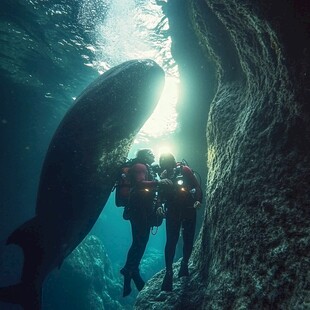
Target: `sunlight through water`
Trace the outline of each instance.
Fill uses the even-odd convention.
[[[166,77],[166,82],[162,94],[157,106],[152,115],[144,125],[140,131],[140,135],[145,135],[153,137],[158,137],[166,134],[175,131],[177,127],[177,114],[175,109],[175,105],[178,95],[178,80],[170,77]]]
[[[166,83],[161,97],[157,107],[137,136],[135,142],[136,147],[148,140],[173,133],[177,128],[177,117],[176,106],[178,94],[179,78],[177,67],[171,55],[171,37],[167,35],[168,23],[163,14],[161,6],[157,5],[156,1],[144,0],[115,0],[111,1],[104,1],[105,17],[99,21],[95,28],[94,39],[94,47],[90,46],[88,48],[94,52],[96,60],[91,63],[85,63],[85,65],[95,67],[101,74],[110,68],[130,59],[135,59],[148,58],[154,60],[164,68],[166,76]],[[81,8],[80,22],[89,21],[89,12],[86,8],[89,4],[89,0],[84,0]]]

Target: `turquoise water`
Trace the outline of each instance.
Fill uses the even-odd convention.
[[[112,1],[92,0],[61,0],[55,1],[33,0],[2,0],[0,4],[1,45],[0,58],[1,99],[0,114],[1,156],[0,167],[1,175],[0,216],[2,224],[0,228],[0,238],[1,270],[4,276],[0,278],[0,286],[18,282],[20,275],[21,253],[5,246],[5,240],[15,228],[33,216],[35,211],[36,196],[41,168],[50,140],[63,116],[83,89],[100,74],[112,67],[127,60],[137,58],[151,58],[158,62],[165,70],[167,83],[158,107],[153,115],[138,135],[128,157],[133,157],[137,149],[143,147],[152,147],[157,157],[162,150],[173,147],[168,137],[177,130],[176,116],[176,102],[178,94],[178,71],[170,52],[171,40],[168,34],[168,25],[163,15],[161,7],[155,1],[141,0],[116,0]],[[102,240],[116,270],[124,263],[131,240],[129,222],[122,220],[122,209],[114,207],[112,196],[92,231]],[[142,265],[144,276],[148,278],[163,266],[163,251],[165,239],[164,223],[155,236],[151,236],[147,251]]]
[[[86,65],[101,72],[124,61],[135,58],[151,58],[161,65],[166,70],[166,86],[157,109],[138,135],[128,157],[134,157],[136,151],[140,148],[151,146],[158,158],[159,154],[165,146],[165,137],[174,132],[177,128],[175,107],[178,93],[178,73],[170,52],[171,44],[170,37],[164,35],[168,28],[167,21],[163,23],[160,31],[157,26],[164,17],[160,6],[156,5],[154,1],[128,1],[117,0],[108,2],[102,9],[107,11],[103,20],[99,19],[91,35],[93,44],[86,48],[93,51],[94,57],[91,61],[87,59]],[[124,264],[131,239],[130,223],[122,220],[122,209],[115,208],[113,194],[93,230],[101,237],[112,260],[117,265]],[[142,264],[142,271],[148,278],[154,272],[160,270],[164,264],[162,255],[164,250],[165,234],[165,229],[163,224],[154,236],[151,235],[144,261],[149,267],[144,269]],[[79,22],[85,27],[92,20],[89,8],[90,1],[83,1],[80,9]],[[153,255],[158,255],[159,259],[155,262],[153,268],[147,263]],[[166,66],[167,58],[170,58],[170,65]]]

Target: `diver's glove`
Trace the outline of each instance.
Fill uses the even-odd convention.
[[[193,204],[194,209],[200,209],[202,205],[200,201],[195,201],[194,206]]]
[[[156,211],[156,213],[158,216],[165,217],[165,211],[164,213],[163,207],[158,207]]]
[[[159,185],[160,185],[169,186],[167,185],[171,186],[173,185],[172,181],[170,179],[164,178],[165,179],[161,179],[158,181]]]

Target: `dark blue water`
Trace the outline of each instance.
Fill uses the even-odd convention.
[[[163,117],[161,107],[137,138],[130,153],[131,157],[139,147],[152,147],[157,155],[167,147],[168,136],[176,129],[176,117],[175,106],[178,78],[177,70],[170,53],[170,39],[166,34],[168,25],[163,19],[161,8],[154,1],[140,0],[118,0],[112,1],[92,0],[59,0],[55,1],[39,0],[0,0],[0,38],[1,42],[0,57],[0,85],[1,89],[0,130],[1,148],[0,159],[0,220],[0,287],[19,281],[22,258],[20,251],[13,246],[5,247],[5,240],[16,227],[34,215],[36,196],[42,163],[51,138],[64,115],[81,91],[99,74],[124,61],[136,58],[152,58],[165,68],[168,83],[161,104],[166,111]],[[117,269],[124,263],[131,240],[129,223],[122,219],[122,209],[115,208],[112,196],[91,233],[96,234],[104,243],[109,256]],[[163,253],[165,230],[163,225],[155,236],[151,236],[149,244],[142,267],[147,278],[163,266]]]

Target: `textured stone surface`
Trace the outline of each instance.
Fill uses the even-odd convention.
[[[309,4],[305,1],[227,1],[181,1],[169,0],[167,8],[172,10],[180,6],[187,12],[185,20],[181,21],[171,14],[170,21],[174,50],[181,54],[178,43],[182,36],[174,26],[182,24],[191,27],[205,58],[197,60],[207,65],[212,62],[216,69],[213,83],[216,87],[208,118],[207,135],[208,159],[207,208],[203,226],[192,258],[194,263],[191,276],[185,290],[177,286],[171,295],[163,296],[159,299],[154,298],[160,287],[158,276],[150,281],[147,288],[148,292],[143,291],[137,300],[136,309],[310,309],[310,303],[310,204],[309,200],[310,166],[309,147],[310,143],[309,78]],[[186,61],[178,57],[177,61],[181,69],[181,78],[185,79]],[[210,102],[199,100],[203,110]],[[211,64],[210,75],[215,70]],[[183,307],[178,300],[185,300]]]
[[[309,94],[309,0],[259,0],[168,0],[165,10],[168,15],[173,53],[179,67],[182,81],[182,94],[179,111],[181,119],[181,132],[178,143],[184,155],[197,169],[207,150],[209,160],[204,164],[208,171],[207,206],[204,223],[192,259],[190,279],[175,280],[174,292],[161,294],[162,271],[149,281],[138,297],[136,309],[310,309],[309,238],[309,185],[310,181],[309,146],[310,129]],[[120,292],[119,283],[112,278],[104,281],[103,269],[109,275],[109,270],[103,261],[104,254],[99,249],[100,260],[96,262],[98,247],[81,248],[63,264],[61,273],[55,273],[50,280],[58,284],[59,289],[50,305],[51,309],[69,309],[69,305],[52,304],[75,300],[78,292],[88,292],[80,295],[79,303],[71,304],[72,308],[98,309],[103,308],[103,302],[119,307],[113,295]],[[25,209],[25,203],[21,198],[19,210],[12,204],[7,207],[14,211],[11,219],[4,213],[4,222],[9,222]],[[18,181],[9,175],[8,170],[16,171],[27,165],[22,161],[17,165],[8,165],[7,177],[3,179],[4,189],[7,182]],[[17,109],[23,117],[29,112],[28,101]],[[20,131],[10,132],[7,140],[20,139]],[[5,103],[13,104],[16,98],[13,91],[5,95],[14,99]],[[47,283],[45,295],[52,294],[51,283]],[[10,158],[21,154],[20,148],[16,148]],[[29,91],[22,89],[23,97],[29,97]],[[207,141],[204,128],[208,120]],[[31,142],[34,138],[31,130],[28,138]],[[18,16],[16,9],[11,16]],[[48,90],[50,84],[44,83]],[[111,280],[115,288],[110,287]],[[32,115],[37,116],[34,109]]]
[[[48,310],[61,309],[78,309],[82,310],[87,309],[107,309],[114,310],[130,308],[130,306],[126,304],[126,300],[120,298],[122,294],[122,286],[120,282],[120,277],[115,276],[110,261],[100,240],[94,236],[88,236],[67,258],[59,270],[52,273],[45,286],[44,295],[44,309]]]
[[[145,287],[138,295],[134,308],[139,310],[150,309],[160,309],[164,310],[175,309],[187,309],[191,310],[198,309],[200,305],[200,298],[195,299],[192,294],[193,290],[199,291],[203,286],[202,282],[197,276],[197,274],[193,274],[193,265],[188,266],[192,277],[186,277],[178,278],[178,273],[180,262],[174,263],[173,287],[173,291],[169,292],[161,291],[161,286],[165,272],[163,271],[158,273],[147,282]],[[198,293],[196,297],[200,297]]]

